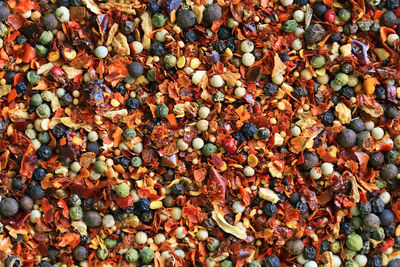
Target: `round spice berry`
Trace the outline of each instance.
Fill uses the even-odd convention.
[[[363,242],[362,237],[355,233],[350,234],[352,235],[347,236],[346,241],[346,247],[354,251],[360,251],[363,246]]]
[[[313,152],[307,152],[309,151],[303,153],[304,162],[302,165],[302,168],[307,171],[311,170],[314,167],[319,163],[319,159],[317,155]]]
[[[338,137],[339,144],[344,147],[346,148],[350,148],[354,146],[356,144],[356,140],[357,136],[355,132],[353,130],[349,129],[346,128],[341,131]]]
[[[305,31],[304,36],[306,41],[311,44],[320,42],[324,37],[326,32],[324,28],[321,24],[311,24]]]
[[[393,212],[389,209],[384,209],[382,213],[380,214],[379,218],[382,226],[388,226],[393,223],[394,219],[395,219],[394,216]]]
[[[130,192],[130,186],[126,183],[122,183],[120,184],[115,186],[114,189],[116,193],[118,196],[123,198],[128,196]]]
[[[177,14],[176,21],[177,19],[177,24],[182,28],[184,29],[192,27],[195,23],[195,19],[196,19],[194,12],[190,10],[184,9],[185,10],[180,10]]]
[[[377,230],[381,223],[379,217],[372,213],[371,213],[364,217],[363,222],[363,228],[365,231],[372,232],[376,230]]]
[[[279,267],[281,266],[279,257],[275,256],[268,256],[263,260],[264,266],[271,267]]]
[[[94,211],[89,211],[85,213],[83,219],[86,224],[90,227],[92,228],[96,228],[96,227],[100,226],[102,220],[100,215],[98,212]]]
[[[138,62],[132,62],[128,67],[128,71],[131,76],[135,78],[142,76],[144,71],[142,65]]]
[[[380,173],[381,178],[386,180],[390,180],[395,179],[398,173],[398,168],[393,164],[386,164],[381,168]]]
[[[157,117],[162,119],[167,117],[168,113],[169,113],[169,109],[167,105],[166,104],[162,104],[157,107],[156,112]]]
[[[43,25],[46,30],[51,31],[57,29],[59,25],[59,22],[55,15],[53,13],[49,13],[45,15],[44,15],[42,19],[42,21]]]
[[[216,21],[220,20],[222,17],[222,10],[220,6],[216,3],[213,3],[213,4],[207,6],[203,12],[203,22],[209,25]]]
[[[13,198],[5,198],[1,200],[0,205],[0,214],[5,217],[10,217],[15,215],[18,211],[18,202]]]
[[[126,261],[130,263],[134,263],[138,261],[139,257],[139,254],[136,249],[131,248],[127,250],[124,255]]]
[[[302,253],[304,248],[304,244],[301,239],[296,239],[294,240],[289,240],[286,244],[285,246],[290,250],[291,255],[298,255]]]
[[[86,260],[88,257],[88,253],[87,249],[83,246],[78,246],[74,248],[73,253],[74,259],[80,262]]]
[[[97,173],[102,174],[106,172],[107,170],[107,166],[105,162],[99,160],[94,163],[94,165],[93,170]]]

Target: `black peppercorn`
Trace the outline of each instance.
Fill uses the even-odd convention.
[[[196,17],[193,11],[185,9],[183,10],[178,11],[176,18],[176,21],[179,26],[184,29],[191,27],[195,24]]]
[[[304,37],[307,42],[312,44],[317,43],[321,41],[325,35],[326,32],[324,28],[321,24],[312,24],[305,30]]]
[[[203,22],[209,25],[216,21],[220,20],[222,17],[222,10],[220,6],[216,3],[213,3],[213,4],[207,6],[203,12]]]

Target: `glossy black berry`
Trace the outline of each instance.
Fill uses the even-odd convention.
[[[125,84],[121,82],[122,83],[119,83],[113,88],[114,92],[119,93],[123,96],[125,95],[127,90],[126,89]]]
[[[352,222],[350,221],[343,221],[340,225],[340,232],[341,232],[346,235],[348,235],[352,234],[355,230],[355,228]]]
[[[22,183],[22,179],[20,178],[13,178],[12,181],[12,187],[16,190],[22,190],[24,188],[25,184],[26,183]]]
[[[22,34],[21,34],[17,36],[16,41],[17,44],[22,45],[26,43],[27,42],[27,38]]]
[[[29,186],[26,192],[30,197],[34,200],[42,199],[45,195],[45,189],[44,191],[40,184],[41,183],[36,183],[36,184]]]
[[[341,90],[340,91],[341,95],[345,97],[346,99],[350,99],[350,98],[355,96],[355,94],[353,88],[352,88],[348,86],[343,86]]]
[[[189,30],[184,33],[184,40],[188,43],[193,42],[197,40],[197,35],[195,31],[193,30]]]
[[[382,213],[380,214],[379,218],[382,226],[387,226],[393,223],[394,221],[394,216],[393,212],[389,209],[384,209]]]
[[[376,99],[381,100],[385,100],[386,98],[386,90],[383,86],[379,85],[378,84],[375,88],[374,94],[375,92]]]
[[[171,187],[171,191],[172,195],[177,196],[184,195],[185,192],[184,187],[182,184],[177,183],[175,184]]]
[[[130,110],[134,110],[138,108],[140,104],[138,99],[136,98],[131,98],[133,97],[129,98],[128,98],[125,103],[126,105]]]
[[[313,152],[312,152],[307,151],[303,153],[304,163],[302,164],[302,168],[306,171],[308,171],[312,169],[314,167],[319,163],[319,159],[317,155]]]
[[[157,41],[155,41],[151,46],[150,53],[151,51],[151,54],[159,56],[163,56],[166,52],[164,47],[162,43]]]
[[[267,96],[271,96],[275,95],[278,91],[278,87],[275,83],[269,82],[265,84],[263,88],[264,92]]]
[[[38,154],[39,158],[45,161],[49,160],[52,157],[53,153],[50,147],[46,145],[42,145],[37,151],[37,156]]]
[[[220,40],[224,40],[230,37],[231,35],[231,30],[225,27],[220,27],[218,31],[218,37]]]
[[[285,52],[284,52],[279,55],[280,59],[284,62],[288,61],[290,58],[290,56]]]
[[[265,216],[270,217],[276,214],[278,210],[277,205],[273,203],[268,201],[266,201],[262,207],[263,213]]]
[[[307,203],[306,203],[299,201],[296,205],[296,207],[300,212],[302,214],[306,213],[308,211],[308,207]]]
[[[115,159],[115,164],[117,165],[121,165],[126,171],[129,168],[130,164],[130,160],[126,157],[120,157]]]
[[[247,123],[242,126],[241,131],[246,137],[250,137],[254,136],[254,135],[257,131],[257,126],[255,124],[249,123]]]
[[[371,213],[372,209],[370,202],[365,202],[367,203],[361,202],[359,202],[359,206],[358,207],[361,214],[361,215],[365,216]]]
[[[299,98],[304,97],[308,95],[308,91],[307,91],[306,87],[302,86],[299,86],[294,89],[293,94],[296,98]]]
[[[39,167],[35,169],[34,170],[33,175],[33,179],[37,181],[42,181],[46,174],[46,172],[43,168]]]
[[[59,6],[69,7],[70,5],[70,1],[68,0],[59,0],[57,1]]]
[[[237,144],[240,144],[246,141],[247,141],[247,140],[244,134],[240,131],[238,132],[236,132],[232,133],[232,137],[239,143]]]
[[[15,87],[16,90],[18,94],[25,94],[27,90],[27,88],[28,88],[26,83],[24,82],[18,82]]]
[[[263,263],[265,267],[278,267],[282,266],[280,264],[280,259],[276,256],[266,256],[268,257],[264,258]]]
[[[149,225],[153,222],[154,218],[154,213],[151,209],[150,211],[147,211],[143,213],[139,216],[140,221],[147,225]]]
[[[222,40],[217,40],[217,41],[213,43],[213,46],[216,51],[221,54],[225,53],[226,47],[227,49],[227,44]]]
[[[341,146],[345,148],[349,148],[353,147],[356,143],[356,140],[357,136],[355,132],[353,130],[349,129],[346,128],[341,131],[338,137],[338,141]]]
[[[334,121],[335,117],[333,113],[329,111],[324,112],[321,116],[321,122],[325,125],[332,125],[333,121]]]
[[[309,260],[310,260],[314,259],[316,255],[316,251],[314,247],[310,246],[309,247],[305,247],[303,251],[304,257]]]
[[[363,121],[359,119],[355,119],[350,122],[350,127],[353,131],[357,133],[361,132],[365,130],[365,126]]]
[[[318,18],[323,19],[325,13],[328,9],[326,5],[322,3],[317,3],[319,4],[314,5],[313,12],[314,10],[314,13]]]
[[[83,261],[87,259],[89,254],[86,248],[86,247],[80,245],[80,246],[75,247],[73,251],[73,255],[74,259],[80,262],[81,261]]]
[[[70,93],[67,93],[63,95],[61,99],[60,104],[63,106],[67,106],[72,105],[73,101],[73,99],[74,99]]]
[[[146,198],[144,198],[134,203],[134,211],[135,215],[139,216],[140,215],[150,210],[150,200]]]
[[[87,142],[86,147],[86,151],[88,152],[92,152],[96,154],[97,155],[101,154],[100,153],[99,144],[96,142]]]
[[[51,131],[53,135],[56,139],[59,139],[65,136],[68,130],[68,127],[61,123],[60,123],[56,125]]]
[[[369,165],[374,168],[378,169],[382,167],[385,162],[384,155],[382,152],[378,151],[379,152],[374,152],[374,153],[370,155],[369,161]]]
[[[328,41],[329,43],[340,42],[342,38],[341,33],[332,33],[328,39]]]
[[[296,205],[300,200],[300,194],[297,192],[295,192],[291,194],[289,200],[289,201],[292,205]]]
[[[159,5],[157,0],[150,0],[147,5],[147,10],[152,14],[159,13],[161,10],[161,6]]]

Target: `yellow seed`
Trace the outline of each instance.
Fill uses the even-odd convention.
[[[184,67],[186,62],[186,58],[183,56],[179,56],[177,62],[177,66],[178,68],[182,68]]]
[[[158,209],[162,207],[163,205],[161,201],[157,200],[158,201],[154,201],[150,203],[150,209]]]
[[[258,162],[258,158],[253,154],[250,154],[248,157],[248,163],[250,167],[254,167],[257,166]]]
[[[54,62],[59,60],[60,58],[60,54],[57,50],[57,52],[50,52],[48,55],[48,59],[50,62]]]
[[[225,51],[225,55],[227,60],[229,60],[233,57],[233,53],[231,49],[229,48],[228,47]]]
[[[111,100],[111,105],[114,107],[118,107],[120,104],[118,100],[114,99]]]
[[[193,58],[195,59],[192,59],[190,63],[190,67],[193,69],[197,69],[201,64],[201,61],[197,58]]]
[[[82,143],[82,139],[79,137],[75,136],[74,138],[73,136],[72,143],[76,145],[80,145]]]

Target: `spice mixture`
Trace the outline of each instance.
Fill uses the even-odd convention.
[[[206,0],[0,0],[0,265],[8,267],[31,266],[47,267],[92,266],[154,266],[265,267],[296,266],[317,267],[400,266],[400,157],[400,62],[400,0]]]

